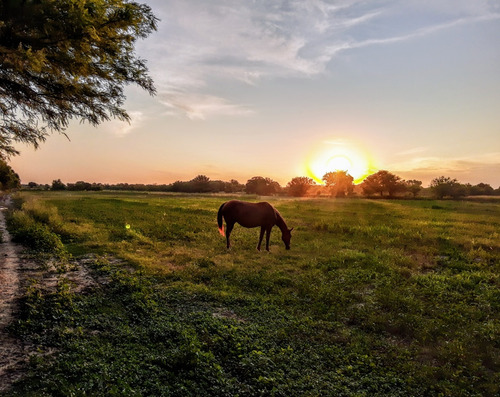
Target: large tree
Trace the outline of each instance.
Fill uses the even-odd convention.
[[[0,5],[0,157],[6,157],[17,153],[13,146],[13,142],[23,142],[37,146],[51,131],[63,132],[72,118],[96,125],[111,118],[130,120],[124,106],[124,86],[133,82],[152,94],[156,91],[148,73],[145,61],[137,56],[134,49],[137,39],[144,38],[156,29],[157,21],[149,6],[126,0],[3,0]]]
[[[279,183],[267,177],[256,176],[248,180],[245,186],[245,192],[250,194],[265,195],[272,195],[279,192],[282,189]]]
[[[315,185],[314,180],[308,177],[294,177],[287,185],[288,194],[297,197],[301,197],[306,195],[310,187]]]
[[[405,191],[406,187],[404,183],[399,176],[397,176],[385,170],[381,170],[376,173],[369,176],[365,179],[361,185],[365,195],[380,194],[382,197],[386,192],[389,197],[393,197],[396,193]]]
[[[353,181],[353,177],[346,172],[348,171],[335,171],[333,172],[329,172],[324,175],[322,179],[330,190],[332,196],[339,197],[344,197],[348,194],[352,194],[354,187]]]

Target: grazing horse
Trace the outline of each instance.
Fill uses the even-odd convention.
[[[287,250],[290,249],[291,232],[293,228],[289,230],[283,218],[278,211],[272,205],[267,202],[252,203],[235,200],[231,200],[222,204],[219,209],[217,217],[219,230],[220,234],[224,236],[223,217],[227,227],[226,234],[227,248],[230,249],[230,235],[235,223],[239,223],[242,226],[248,228],[261,227],[259,241],[256,249],[260,251],[264,232],[266,232],[266,250],[269,251],[269,242],[271,231],[274,225],[278,226],[282,233],[282,239]]]

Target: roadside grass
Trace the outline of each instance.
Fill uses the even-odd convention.
[[[495,395],[500,393],[500,203],[417,200],[306,200],[269,198],[293,229],[292,250],[285,251],[276,227],[271,237],[271,253],[255,251],[259,231],[236,226],[232,236],[233,248],[228,252],[215,224],[218,206],[231,197],[220,196],[116,193],[23,193],[24,204],[18,216],[59,237],[64,251],[77,259],[81,254],[98,254],[91,267],[94,276],[105,275],[110,282],[77,295],[63,279],[54,293],[45,293],[35,285],[27,291],[16,333],[45,351],[56,353],[34,355],[28,375],[13,388],[12,395],[74,394],[182,395],[261,395],[456,396]],[[123,264],[107,261],[109,256],[120,258]]]

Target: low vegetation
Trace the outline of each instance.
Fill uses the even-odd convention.
[[[255,251],[258,231],[236,227],[232,235],[233,249],[228,252],[215,224],[217,208],[230,197],[123,193],[24,192],[22,208],[11,215],[11,229],[18,240],[26,242],[31,232],[58,237],[43,247],[30,247],[45,254],[47,245],[58,256],[62,249],[78,268],[84,257],[94,278],[101,282],[79,294],[63,277],[54,291],[44,291],[36,281],[26,290],[21,317],[12,331],[38,349],[30,362],[29,370],[8,394],[15,395],[108,395],[316,396],[325,395],[348,396],[483,396],[500,394],[500,202],[470,202],[419,200],[270,199],[293,229],[292,250],[284,251],[278,230],[273,230],[270,253]]]

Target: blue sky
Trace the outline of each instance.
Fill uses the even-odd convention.
[[[427,185],[432,178],[444,175],[469,183],[485,182],[500,187],[500,69],[500,2],[481,0],[268,1],[230,0],[146,0],[160,20],[158,32],[138,43],[137,52],[146,60],[159,93],[153,98],[135,87],[128,87],[126,107],[132,117],[131,125],[113,120],[96,128],[74,122],[68,130],[69,141],[61,135],[52,135],[37,151],[19,145],[22,154],[11,162],[24,182],[49,183],[58,177],[65,181],[163,183],[189,179],[203,173],[213,179],[238,179],[241,183],[256,175],[270,177],[284,185],[295,176],[305,176],[313,163],[327,163],[332,157],[346,152],[352,163],[363,163],[368,172],[386,169],[406,179],[420,179]],[[318,167],[314,172],[319,175],[327,169]]]

